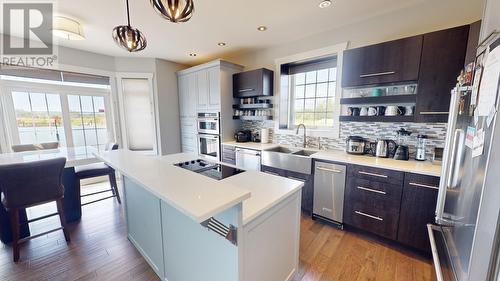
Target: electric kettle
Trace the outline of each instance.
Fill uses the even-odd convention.
[[[395,141],[391,140],[378,139],[377,143],[375,156],[383,158],[392,157],[395,153],[397,145]]]

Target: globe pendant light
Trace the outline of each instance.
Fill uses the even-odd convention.
[[[194,5],[193,0],[150,0],[151,3],[156,11],[163,17],[174,23],[187,22],[191,18],[194,11]]]
[[[116,26],[113,30],[113,39],[120,47],[124,48],[130,52],[137,52],[145,49],[147,45],[147,42],[144,34],[137,29],[132,27],[130,24],[129,3],[128,0],[126,0],[127,13],[127,17],[128,23],[127,25]]]

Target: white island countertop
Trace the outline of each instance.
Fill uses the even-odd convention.
[[[125,176],[139,184],[156,196],[197,222],[200,223],[231,207],[243,202],[243,221],[244,225],[285,199],[303,186],[302,182],[274,176],[259,172],[249,171],[232,176],[222,180],[216,180],[212,178],[172,165],[176,163],[199,159],[195,154],[184,153],[161,156],[148,156],[125,150],[97,153],[97,157],[119,171]]]
[[[66,168],[99,162],[95,155],[97,148],[81,146],[79,147],[62,147],[55,149],[42,150],[8,153],[0,154],[0,165],[5,165],[31,162],[36,161],[47,160],[62,157],[66,158]]]

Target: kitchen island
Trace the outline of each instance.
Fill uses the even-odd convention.
[[[302,182],[253,171],[247,171],[219,180],[173,165],[198,159],[194,154],[176,154],[164,156],[148,156],[124,150],[99,153],[98,157],[123,175],[124,195],[128,237],[162,280],[175,281],[191,280],[246,281],[258,280],[263,281],[282,281],[291,280],[298,269],[300,222],[300,207]]]

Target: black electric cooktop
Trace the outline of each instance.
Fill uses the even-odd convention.
[[[213,163],[200,159],[196,159],[198,160],[194,160],[178,163],[174,165],[206,176],[217,180],[221,180],[228,177],[244,172],[244,170],[239,169],[225,165],[221,164]]]

